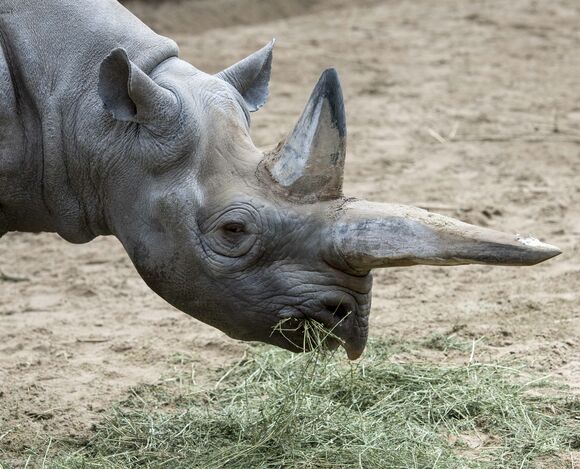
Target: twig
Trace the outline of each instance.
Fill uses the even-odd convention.
[[[52,443],[52,438],[50,438],[49,443],[46,450],[43,460],[42,467],[44,469],[46,466],[46,461],[48,454],[49,451]]]
[[[30,279],[26,277],[20,277],[9,275],[1,271],[0,272],[0,281],[16,283],[22,282],[26,282],[30,281]]]
[[[242,358],[229,368],[227,372],[220,378],[216,384],[215,383],[214,389],[217,389],[222,382],[229,376],[229,374],[243,364],[247,358],[247,353],[248,352],[244,351]]]
[[[451,206],[453,205],[438,204],[422,203],[418,202],[420,203],[414,203],[415,206],[426,210],[432,210],[451,211],[462,210],[461,207]]]
[[[474,360],[475,350],[476,341],[474,338],[472,342],[472,347],[469,362],[469,364],[472,364]]]
[[[459,123],[457,122],[455,122],[452,129],[449,134],[448,137],[449,140],[454,140],[457,135],[457,134],[459,127]]]
[[[82,338],[77,338],[76,341],[78,343],[101,343],[110,341],[110,339],[108,338],[88,338],[80,339]]]
[[[435,139],[440,143],[443,144],[445,144],[449,142],[437,132],[434,130],[430,128],[427,128],[427,132]]]
[[[10,429],[1,435],[0,436],[0,441],[5,438],[8,434],[12,432],[15,429]]]

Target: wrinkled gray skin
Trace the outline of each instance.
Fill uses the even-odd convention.
[[[360,356],[366,343],[373,268],[422,264],[451,265],[473,263],[530,265],[559,254],[557,248],[534,240],[482,229],[412,207],[367,203],[342,196],[346,132],[341,90],[335,70],[324,72],[295,128],[277,148],[264,156],[251,142],[249,113],[263,106],[267,96],[273,43],[213,77],[180,60],[175,42],[155,34],[114,0],[0,0],[0,30],[3,54],[0,59],[0,236],[9,231],[55,232],[73,243],[85,243],[100,235],[115,235],[120,239],[142,277],[154,291],[176,307],[238,339],[264,341],[295,350],[301,350],[302,330],[282,334],[272,330],[281,318],[314,318],[335,329],[351,359]]]

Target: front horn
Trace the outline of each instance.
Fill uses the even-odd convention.
[[[390,204],[372,203],[364,201],[352,201],[346,203],[332,228],[332,240],[335,253],[353,272],[365,273],[375,268],[415,265],[419,264],[436,265],[488,264],[493,265],[524,266],[537,264],[562,253],[557,247],[541,242],[534,238],[514,235],[472,225],[444,216],[413,207]]]
[[[323,72],[308,101],[305,109],[291,133],[265,161],[265,166],[278,188],[288,198],[307,203],[335,199],[341,197],[346,147],[346,132],[345,113],[341,88],[336,70],[331,68]]]

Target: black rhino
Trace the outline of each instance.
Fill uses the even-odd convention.
[[[263,155],[250,139],[250,113],[259,109],[267,99],[273,42],[215,76],[205,73],[179,58],[177,44],[151,30],[114,0],[0,0],[0,103],[0,236],[9,231],[55,232],[72,243],[85,243],[100,235],[114,235],[122,242],[138,271],[150,287],[173,306],[237,339],[263,341],[291,349],[300,349],[301,329],[284,335],[272,329],[283,318],[312,318],[335,330],[350,358],[358,358],[366,346],[373,268],[421,264],[448,265],[468,264],[531,265],[561,253],[556,247],[537,241],[481,228],[412,207],[364,202],[342,195],[346,132],[342,93],[335,69],[324,71],[292,133],[272,151]]]

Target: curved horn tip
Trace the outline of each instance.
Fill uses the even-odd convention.
[[[330,86],[336,87],[340,88],[340,83],[338,73],[336,69],[337,68],[331,67],[326,69],[322,72],[322,73],[320,78],[326,81],[326,83]]]
[[[338,75],[336,68],[332,67],[329,67],[322,72],[320,78],[337,85],[340,86]]]
[[[346,122],[344,108],[344,101],[340,82],[337,70],[334,68],[329,68],[324,70],[314,91],[313,96],[319,91],[323,97],[327,99],[332,108],[333,125],[335,126],[338,131],[340,137],[344,137],[346,134]]]
[[[533,256],[530,256],[528,265],[534,265],[545,261],[562,254],[562,250],[555,246],[547,243],[542,242],[533,237],[529,236],[516,235],[515,240],[529,249]]]

